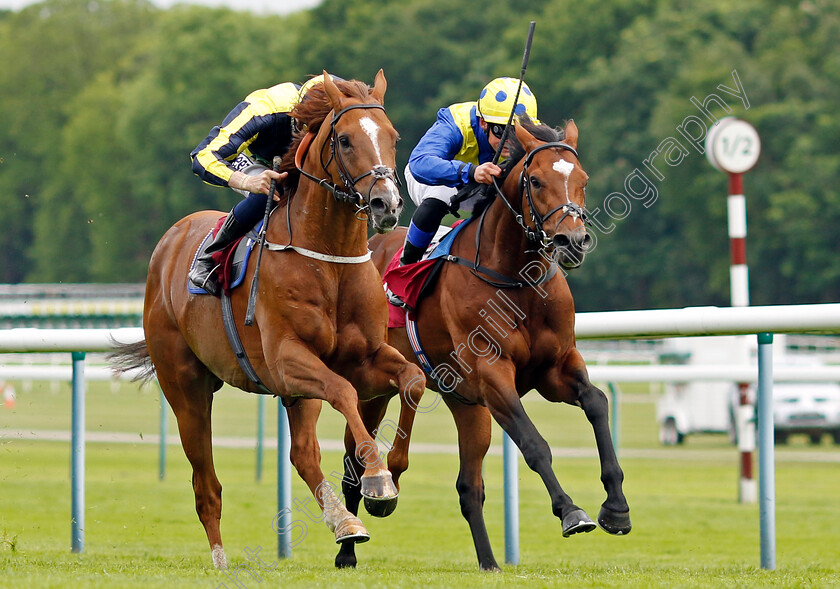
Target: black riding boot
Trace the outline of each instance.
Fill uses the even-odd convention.
[[[204,253],[198,258],[194,267],[189,276],[190,282],[197,287],[202,289],[215,296],[220,296],[219,284],[215,277],[214,272],[216,265],[212,258],[213,253],[220,251],[240,237],[247,233],[249,227],[238,222],[231,211],[212,242],[207,247]]]
[[[403,253],[400,260],[400,266],[414,263],[420,260],[433,238],[449,208],[448,203],[432,198],[426,198],[418,207],[413,216],[407,232]]]

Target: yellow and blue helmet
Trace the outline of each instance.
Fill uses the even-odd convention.
[[[480,93],[477,104],[478,114],[487,122],[493,124],[504,124],[508,122],[512,109],[517,116],[527,113],[532,120],[537,121],[537,104],[536,99],[527,84],[523,82],[515,109],[513,107],[513,102],[519,86],[519,80],[508,77],[500,77],[489,82]]]

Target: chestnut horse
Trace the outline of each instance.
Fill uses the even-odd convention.
[[[253,326],[238,328],[246,354],[264,388],[259,388],[242,370],[224,333],[220,300],[212,296],[188,294],[186,277],[197,248],[222,213],[205,210],[182,219],[165,233],[152,255],[147,281],[143,322],[146,341],[119,347],[114,357],[117,368],[146,367],[145,378],[156,377],[177,419],[182,446],[192,467],[196,509],[207,534],[214,566],[227,567],[220,531],[221,487],[212,461],[211,414],[213,394],[225,383],[252,393],[273,393],[287,404],[292,440],[291,460],[324,511],[325,521],[338,542],[366,541],[369,537],[361,521],[345,509],[322,473],[315,427],[323,399],[344,416],[354,441],[354,452],[361,473],[361,492],[381,515],[393,509],[399,489],[380,459],[376,447],[359,414],[358,401],[417,387],[422,391],[423,373],[387,343],[387,307],[379,276],[367,248],[368,222],[378,231],[394,229],[402,205],[395,168],[397,133],[382,108],[387,81],[380,69],[373,88],[357,81],[335,81],[324,72],[324,84],[315,86],[291,114],[303,126],[282,162],[281,171],[289,171],[283,198],[267,225],[267,255],[263,257]],[[240,322],[245,314],[249,290],[240,288],[230,295],[234,315]],[[253,266],[246,275],[246,285],[254,274]]]
[[[484,487],[481,465],[491,442],[491,415],[518,446],[528,466],[540,475],[549,493],[553,514],[562,520],[562,536],[591,531],[597,526],[561,487],[551,467],[552,457],[549,447],[524,410],[519,397],[535,388],[546,400],[580,406],[593,427],[601,465],[601,479],[607,494],[597,521],[610,534],[628,534],[631,529],[628,505],[622,490],[623,476],[611,441],[607,397],[589,381],[585,364],[575,345],[573,300],[564,275],[553,263],[569,268],[579,266],[592,241],[585,228],[584,189],[588,178],[577,157],[578,127],[569,120],[563,132],[525,120],[514,127],[518,143],[509,159],[509,170],[496,198],[459,234],[450,251],[461,263],[445,263],[431,293],[421,300],[416,311],[417,334],[432,367],[427,386],[440,393],[453,415],[458,430],[460,469],[456,485],[463,515],[469,524],[481,570],[498,570],[483,519]],[[382,274],[404,241],[404,232],[396,231],[386,236],[375,236],[369,241],[376,265]],[[413,410],[419,406],[419,397],[402,396],[400,427],[392,453],[407,452]],[[409,358],[416,359],[405,328],[389,329],[389,342]],[[365,422],[381,421],[387,401],[378,399],[362,405]],[[337,566],[353,566],[356,561],[353,544],[344,544],[336,559]],[[358,510],[358,487],[344,486],[350,511]]]

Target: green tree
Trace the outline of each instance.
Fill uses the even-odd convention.
[[[276,34],[284,21],[278,17],[262,17],[223,9],[213,10],[184,6],[161,14],[156,27],[138,40],[134,51],[87,87],[74,104],[74,115],[64,131],[64,168],[80,171],[72,183],[63,182],[53,190],[76,195],[62,206],[56,203],[50,210],[68,220],[57,228],[45,218],[38,222],[40,274],[46,280],[59,280],[67,270],[51,264],[75,238],[84,245],[79,262],[84,269],[79,279],[101,281],[143,281],[153,248],[166,230],[180,218],[196,210],[210,208],[229,209],[238,196],[229,191],[205,185],[192,174],[188,154],[222,117],[252,90],[288,79],[273,56],[282,55],[293,36]],[[59,231],[60,239],[45,238]],[[237,38],[236,44],[219,42]]]

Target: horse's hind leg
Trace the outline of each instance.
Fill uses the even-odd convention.
[[[468,522],[477,554],[481,570],[494,571],[500,570],[492,551],[484,519],[483,510],[485,491],[482,473],[482,463],[491,442],[491,430],[490,413],[482,405],[467,405],[447,399],[447,403],[453,415],[458,432],[459,446],[460,468],[456,485],[459,496],[462,515]]]
[[[344,441],[345,445],[344,472],[341,482],[343,496],[347,510],[357,516],[362,498],[360,478],[363,471],[361,464],[352,458],[354,453],[355,443],[350,429],[346,428]],[[366,427],[371,434],[384,417],[389,399],[385,398],[379,398],[360,404],[360,414]],[[340,568],[352,568],[356,566],[357,560],[355,553],[355,541],[342,542],[338,553],[335,559],[335,567]]]
[[[164,346],[156,346],[150,342],[149,348],[153,360],[165,358],[165,362],[155,361],[159,384],[176,417],[183,449],[193,469],[192,481],[197,514],[206,532],[210,547],[213,564],[220,569],[228,567],[220,533],[221,508],[222,504],[221,494],[222,488],[215,471],[212,451],[211,418],[213,393],[221,387],[221,381],[213,375],[199,361],[182,339],[180,344],[171,344]]]
[[[376,437],[390,445],[387,462],[388,470],[397,490],[399,477],[408,469],[408,446],[416,409],[425,390],[426,376],[419,367],[408,362],[396,348],[383,343],[361,366],[350,375],[350,379],[359,391],[366,393],[362,398],[369,399],[362,403],[360,410],[363,423],[372,436],[376,427]],[[369,493],[363,493],[365,507],[368,513],[377,517],[386,517],[393,512],[397,504],[396,499],[382,499],[378,497],[371,497]],[[392,421],[382,422],[389,399],[397,392],[400,396],[400,415],[398,425]]]

